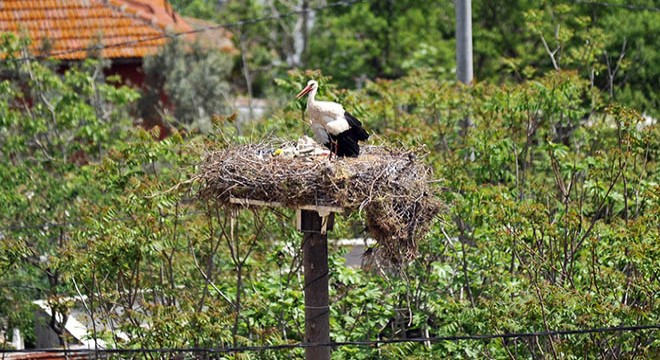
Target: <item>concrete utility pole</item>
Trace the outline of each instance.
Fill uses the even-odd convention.
[[[473,58],[472,35],[471,0],[455,0],[456,12],[456,32],[457,80],[465,84],[470,85],[473,79]],[[469,128],[473,127],[473,122],[468,116],[460,121],[460,135],[464,138],[467,136]],[[474,151],[470,151],[469,159],[474,159]]]
[[[309,7],[309,0],[302,0],[302,11],[303,9],[302,18],[303,23],[302,26],[302,50],[300,54],[299,64],[304,68],[307,60],[309,33],[309,13],[308,15]]]
[[[473,79],[473,62],[472,31],[471,4],[471,0],[455,0],[456,12],[456,27],[457,59],[457,80],[466,84],[470,84]]]

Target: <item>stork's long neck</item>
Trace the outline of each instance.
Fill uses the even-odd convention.
[[[317,92],[318,88],[313,88],[308,94],[307,103],[307,107],[313,106],[315,103],[315,96]]]

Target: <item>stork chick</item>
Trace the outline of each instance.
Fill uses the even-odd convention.
[[[370,136],[363,127],[360,121],[344,109],[342,105],[334,102],[320,101],[314,100],[318,89],[318,83],[314,80],[310,80],[307,85],[296,97],[297,100],[308,94],[307,106],[311,127],[314,133],[316,141],[330,149],[331,153],[339,157],[357,157],[360,152],[358,141],[366,141]]]

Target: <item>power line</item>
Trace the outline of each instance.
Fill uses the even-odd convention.
[[[234,28],[246,25],[251,25],[262,22],[277,20],[299,15],[313,11],[320,12],[332,8],[342,6],[351,6],[365,0],[341,0],[336,2],[316,7],[311,7],[299,10],[296,10],[281,14],[255,18],[244,19],[234,22],[227,23],[203,27],[187,31],[177,32],[155,36],[146,37],[138,39],[110,44],[105,45],[101,44],[85,47],[74,48],[52,53],[45,55],[29,56],[18,58],[3,59],[2,62],[17,62],[31,60],[42,60],[51,57],[55,57],[83,51],[97,51],[110,48],[118,48],[166,38],[175,38],[187,35],[226,28]]]
[[[658,12],[660,11],[660,7],[648,6],[644,5],[626,4],[622,4],[605,2],[601,2],[580,0],[575,0],[576,3],[585,5],[594,6],[608,7],[615,8],[622,8],[627,10],[638,11],[651,11]]]
[[[56,349],[0,350],[0,353],[35,353],[39,352],[46,353],[97,353],[114,354],[157,353],[226,353],[261,352],[269,350],[286,350],[298,348],[323,347],[366,346],[376,346],[389,344],[412,343],[435,343],[445,341],[457,342],[462,341],[485,341],[497,339],[509,339],[575,335],[622,332],[633,332],[649,330],[660,330],[660,324],[653,325],[643,325],[608,327],[567,330],[559,330],[532,332],[466,335],[398,339],[376,340],[331,342],[323,343],[306,343],[302,342],[296,343],[253,346],[211,348],[150,348],[128,349],[72,349],[68,350]]]

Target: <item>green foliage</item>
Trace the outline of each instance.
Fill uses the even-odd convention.
[[[487,1],[474,3],[474,42],[476,79],[504,81],[511,78],[520,81],[526,79],[542,77],[549,69],[558,68],[566,70],[578,71],[583,78],[590,79],[592,85],[608,93],[610,102],[614,100],[656,116],[658,107],[658,92],[655,85],[658,81],[657,66],[650,65],[658,62],[658,38],[652,35],[658,31],[658,12],[627,8],[624,4],[612,3],[610,7],[600,3],[592,4],[588,2],[540,2],[522,1]]]
[[[500,83],[520,83],[529,79],[542,78],[547,71],[557,69],[576,71],[593,86],[608,94],[608,101],[617,101],[658,118],[659,44],[657,34],[660,30],[659,12],[653,10],[653,1],[638,2],[631,7],[620,1],[611,1],[609,7],[605,3],[514,0],[473,1],[473,39],[475,78],[481,81],[492,81]],[[452,79],[455,65],[455,9],[452,1],[383,1],[372,0],[315,11],[306,34],[298,16],[246,25],[235,29],[237,48],[246,53],[246,61],[236,61],[234,73],[239,74],[247,67],[251,75],[247,78],[235,74],[235,80],[254,82],[255,94],[267,94],[271,79],[297,67],[319,69],[331,76],[343,87],[361,87],[367,79],[386,78],[400,78],[422,68],[432,70],[439,79]],[[221,23],[279,15],[302,9],[305,3],[309,8],[323,7],[327,2],[311,0],[254,2],[236,1],[217,2],[198,0],[190,2],[173,1],[176,9],[188,14],[213,19]]]
[[[454,43],[450,36],[454,30],[454,17],[452,12],[448,10],[450,2],[385,1],[366,1],[357,3],[346,9],[337,7],[333,16],[320,16],[311,35],[310,50],[310,65],[332,75],[344,86],[360,83],[366,79],[399,77],[409,70],[423,68],[430,68],[447,73],[454,65]]]
[[[601,94],[574,73],[557,71],[537,80],[515,86],[495,86],[481,82],[469,88],[449,82],[438,82],[432,73],[419,72],[399,80],[370,82],[361,93],[339,91],[330,85],[322,98],[340,100],[349,109],[356,108],[367,127],[381,136],[373,141],[426,147],[427,157],[447,191],[441,195],[449,209],[441,218],[420,251],[420,257],[407,268],[384,277],[345,269],[334,262],[332,338],[338,341],[380,337],[415,336],[440,336],[573,329],[658,322],[655,295],[660,287],[652,269],[657,256],[658,228],[653,225],[657,219],[658,147],[657,126],[642,127],[639,113],[622,107],[605,105]],[[538,343],[525,341],[444,342],[430,345],[387,345],[378,349],[341,347],[332,354],[337,358],[449,358],[507,357],[510,353],[522,357],[564,356],[601,358],[610,356],[608,345],[617,357],[659,353],[651,332],[634,333],[586,336],[582,335],[538,339]],[[300,117],[300,104],[296,103],[273,116],[275,123],[265,122],[265,129],[285,137]],[[290,79],[277,82],[292,95],[311,77],[327,81],[320,73],[292,73]],[[466,137],[460,136],[460,121],[468,115],[474,123]]]
[[[102,78],[102,63],[89,60],[68,70],[61,77],[50,68],[55,64],[30,61],[3,61],[0,70],[4,77],[0,86],[0,153],[3,160],[0,166],[0,200],[4,205],[0,214],[2,245],[0,256],[0,280],[3,300],[0,313],[9,317],[8,325],[20,327],[28,332],[27,343],[34,340],[31,329],[32,308],[28,301],[59,294],[65,287],[61,281],[61,274],[50,265],[68,241],[67,226],[51,226],[51,224],[76,222],[81,213],[80,200],[86,198],[98,198],[103,194],[99,189],[89,186],[88,164],[98,160],[125,138],[127,127],[131,124],[126,106],[137,99],[137,93],[130,89],[109,84]],[[11,60],[26,43],[5,33],[2,37],[3,51]]]
[[[206,49],[196,42],[190,47],[176,37],[166,45],[159,53],[144,60],[144,69],[147,87],[139,105],[141,116],[148,121],[163,116],[170,115],[170,119],[177,127],[206,132],[211,131],[211,118],[215,115],[227,114],[227,100],[229,88],[227,81],[230,68],[230,61],[227,55],[216,50]]]
[[[465,333],[505,332],[637,323],[639,311],[652,315],[653,301],[646,295],[657,290],[660,285],[649,272],[642,276],[637,270],[654,263],[652,252],[632,261],[630,249],[640,242],[646,245],[657,242],[658,229],[647,224],[658,215],[641,210],[654,201],[646,184],[657,183],[657,172],[649,172],[647,166],[656,166],[657,141],[647,138],[656,128],[637,129],[640,114],[617,107],[601,108],[595,94],[590,93],[588,84],[569,74],[558,74],[513,88],[498,89],[481,83],[470,90],[469,111],[450,118],[439,109],[429,115],[430,105],[419,106],[425,96],[437,96],[433,82],[419,84],[418,89],[432,89],[417,100],[412,86],[420,77],[404,81],[407,89],[393,106],[412,109],[407,125],[413,127],[425,126],[424,116],[431,116],[439,123],[457,124],[461,116],[470,115],[476,125],[464,140],[451,136],[457,129],[438,139],[438,131],[419,131],[420,142],[433,147],[430,157],[450,191],[445,198],[451,209],[440,226],[448,237],[444,246],[453,249],[439,261],[455,271],[454,292],[465,307],[453,315],[469,316],[458,321]],[[590,341],[586,339],[544,340],[541,352],[579,355],[579,350],[612,340],[603,337]],[[615,350],[626,353],[635,349],[631,344],[649,345],[648,337],[643,335],[614,343]],[[614,273],[623,281],[637,284],[641,288],[617,287],[610,282]],[[540,356],[536,349],[519,344],[506,351],[529,351],[528,356]],[[491,345],[480,349],[477,356],[497,356]],[[379,121],[397,122],[369,108]],[[607,262],[602,258],[619,252],[619,262]],[[408,276],[423,283],[426,270]],[[447,312],[436,314],[447,324]],[[450,103],[453,95],[443,95]],[[637,142],[642,137],[650,142]],[[613,239],[623,236],[624,242]]]

